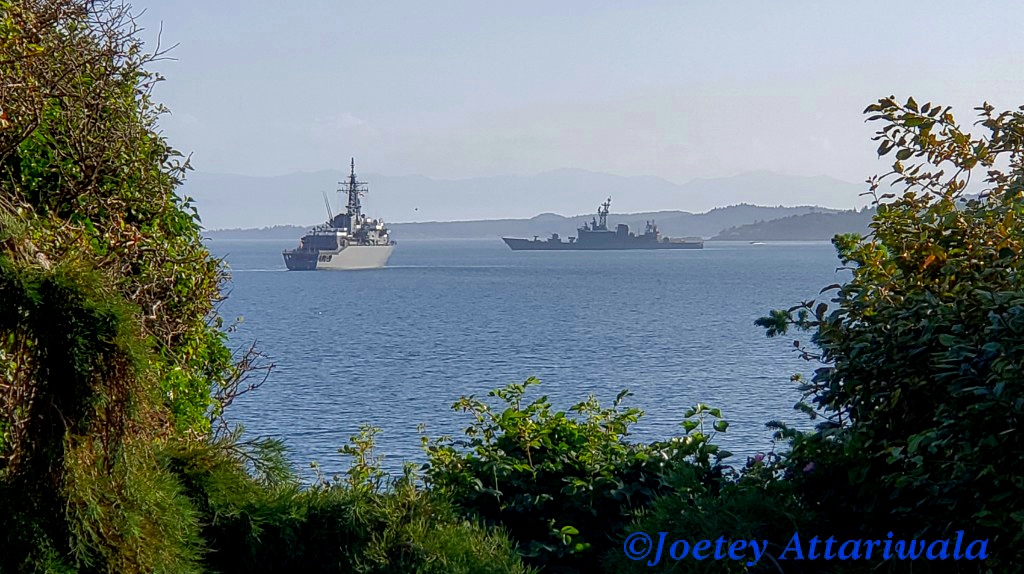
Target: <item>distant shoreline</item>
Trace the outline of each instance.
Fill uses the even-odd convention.
[[[769,207],[741,204],[697,214],[675,211],[622,214],[610,214],[609,219],[612,224],[626,224],[635,232],[643,229],[648,221],[656,222],[663,235],[671,237],[700,237],[712,241],[730,240],[741,241],[825,241],[840,233],[865,232],[873,211],[867,209],[843,211],[810,206],[796,207]],[[545,238],[554,233],[564,237],[575,235],[576,229],[591,219],[591,214],[567,217],[546,213],[527,219],[506,219],[436,222],[398,223],[390,224],[391,234],[397,241],[420,240],[483,240],[502,237]],[[293,240],[299,238],[312,226],[280,225],[271,227],[204,230],[204,236],[213,239],[240,239]]]
[[[705,239],[705,243],[711,243],[719,245],[736,244],[749,245],[755,242],[760,245],[787,244],[795,244],[802,243],[811,244],[830,243],[832,238],[814,239],[793,239],[749,240],[721,239],[716,237]],[[477,242],[501,242],[501,237],[490,237],[452,238],[439,237],[435,238],[410,238],[398,240],[398,243],[422,243]],[[230,241],[260,243],[278,243],[291,241],[295,238],[230,237],[205,237],[204,240],[213,241]]]

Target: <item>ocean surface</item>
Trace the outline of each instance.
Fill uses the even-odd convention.
[[[704,250],[592,252],[512,252],[500,241],[400,241],[386,269],[349,272],[286,272],[280,252],[296,242],[212,240],[210,250],[228,261],[232,278],[220,310],[227,322],[244,317],[230,338],[236,348],[255,342],[276,366],[263,388],[240,398],[229,410],[229,421],[243,425],[248,435],[285,438],[293,464],[305,479],[313,477],[308,464],[316,460],[327,475],[343,471],[349,462],[336,452],[365,422],[382,428],[377,445],[388,469],[399,469],[403,461],[422,462],[420,423],[428,436],[459,435],[472,418],[449,408],[462,395],[485,396],[488,390],[535,376],[543,382],[530,396],[549,395],[558,408],[567,408],[592,394],[608,405],[623,388],[635,393],[626,403],[646,411],[631,437],[636,440],[663,439],[680,434],[684,410],[699,401],[721,408],[732,426],[715,440],[738,455],[734,462],[741,465],[747,455],[774,448],[764,423],[775,418],[806,427],[810,422],[791,408],[801,396],[789,378],[794,372],[810,373],[814,366],[797,357],[790,337],[770,339],[752,322],[774,308],[784,308],[816,296],[822,287],[846,279],[829,243],[707,243]]]

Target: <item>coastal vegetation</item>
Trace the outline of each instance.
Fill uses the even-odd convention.
[[[827,241],[838,235],[856,234],[863,235],[867,233],[875,211],[866,207],[865,209],[834,212],[816,212],[770,219],[724,229],[711,239],[725,241]]]
[[[281,445],[273,441],[243,442],[222,423],[223,406],[258,382],[260,356],[252,350],[232,354],[216,307],[225,277],[223,264],[210,256],[201,240],[199,219],[189,200],[174,193],[189,165],[158,133],[156,122],[164,110],[150,95],[159,78],[146,67],[162,53],[145,52],[128,8],[118,1],[56,0],[38,2],[0,1],[0,547],[0,572],[197,572],[202,571],[525,572],[507,539],[460,517],[444,501],[409,483],[385,491],[360,484],[301,488],[280,455]]]
[[[906,572],[905,561],[779,562],[794,531],[853,540],[897,537],[988,539],[988,557],[977,562],[914,561],[913,572],[1020,572],[1024,553],[1024,449],[1017,429],[1024,406],[1024,258],[1024,109],[1004,112],[982,105],[975,134],[959,126],[948,107],[887,97],[867,107],[870,120],[878,123],[879,155],[895,157],[891,172],[870,181],[874,207],[868,233],[835,237],[839,261],[853,272],[849,283],[825,287],[822,300],[801,302],[757,321],[769,336],[792,336],[812,375],[793,377],[806,397],[797,410],[819,423],[807,433],[773,421],[782,448],[737,462],[714,442],[730,425],[721,411],[700,403],[681,416],[679,436],[648,444],[631,441],[628,430],[642,415],[623,392],[609,408],[591,398],[560,412],[544,397],[530,398],[536,380],[497,389],[488,398],[462,397],[453,406],[470,417],[465,436],[424,439],[426,465],[391,478],[379,470],[370,427],[340,449],[354,461],[346,474],[302,485],[274,439],[247,440],[224,419],[224,409],[239,394],[257,388],[268,367],[251,347],[232,352],[217,306],[227,274],[201,243],[199,218],[188,199],[175,194],[190,165],[157,131],[162,108],[150,94],[159,77],[146,68],[162,54],[145,52],[126,6],[106,0],[0,1],[0,544],[1,572],[618,572],[653,569],[624,555],[624,541],[635,532],[681,532],[692,538],[765,539],[768,555],[750,566],[746,560],[666,561],[657,570],[721,572]],[[970,177],[985,188],[979,197],[963,195]]]

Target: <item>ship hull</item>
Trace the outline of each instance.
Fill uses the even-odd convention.
[[[629,250],[654,250],[703,249],[703,242],[694,241],[680,242],[605,243],[594,245],[581,244],[577,242],[569,243],[568,242],[531,240],[516,238],[502,238],[509,248],[515,251],[563,251],[567,250],[580,251]]]
[[[394,249],[394,245],[349,245],[335,251],[313,251],[299,250],[285,251],[283,255],[287,268],[294,271],[333,270],[356,270],[381,268],[385,266]]]

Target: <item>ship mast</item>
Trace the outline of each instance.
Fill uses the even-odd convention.
[[[358,182],[354,170],[354,158],[351,159],[351,169],[348,181],[340,184],[339,193],[347,193],[348,197],[347,210],[347,214],[351,219],[351,225],[353,226],[359,223],[361,212],[360,196],[368,191],[366,182]]]
[[[599,221],[599,229],[606,229],[606,220],[609,213],[611,199],[610,196],[606,202],[602,203],[598,211]]]

